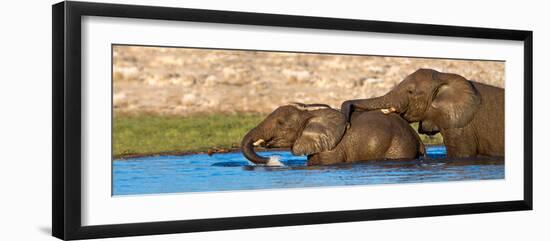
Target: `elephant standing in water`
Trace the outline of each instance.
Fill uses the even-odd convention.
[[[459,75],[450,73],[443,73],[429,69],[420,69],[405,78],[401,83],[384,96],[368,99],[347,100],[341,106],[342,113],[349,119],[353,111],[365,111],[380,110],[384,113],[398,113],[409,122],[419,122],[419,133],[432,135],[439,132],[442,134],[448,157],[470,157],[479,155],[504,156],[504,89],[488,85],[470,81]]]
[[[254,146],[263,146],[267,148],[290,148],[293,155],[307,155],[309,165],[317,165],[380,159],[400,159],[404,158],[413,159],[425,154],[424,147],[419,137],[406,121],[396,114],[385,115],[378,111],[357,113],[351,117],[351,126],[349,126],[343,114],[338,110],[333,109],[326,105],[320,104],[307,105],[298,104],[282,106],[271,113],[260,123],[246,134],[242,141],[242,152],[247,159],[257,164],[267,164],[270,159],[258,155],[254,150]]]

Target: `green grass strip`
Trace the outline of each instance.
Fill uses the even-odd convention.
[[[113,125],[113,153],[115,157],[138,154],[143,155],[160,153],[179,152],[193,152],[206,151],[212,148],[237,148],[246,132],[256,126],[264,117],[264,115],[254,114],[224,115],[222,114],[213,114],[209,115],[202,115],[187,117],[163,116],[119,116],[114,118]],[[421,135],[421,138],[425,144],[442,144],[442,139],[439,134],[432,137]],[[417,123],[413,123],[412,126],[416,131]]]

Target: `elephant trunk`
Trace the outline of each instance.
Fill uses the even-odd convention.
[[[241,145],[241,149],[245,157],[250,161],[256,164],[266,164],[269,160],[269,158],[260,156],[254,151],[254,144],[262,141],[263,139],[259,138],[257,134],[257,129],[252,130],[246,134],[242,141]]]
[[[341,107],[341,111],[345,116],[347,121],[350,122],[352,112],[357,111],[364,111],[381,110],[383,113],[388,114],[392,112],[400,112],[404,109],[401,107],[405,106],[399,101],[395,101],[404,98],[398,98],[393,90],[387,94],[382,96],[366,99],[349,100],[344,102]]]
[[[403,96],[399,96],[395,91],[392,91],[387,94],[382,96],[368,99],[360,100],[353,104],[354,108],[361,110],[367,111],[376,110],[382,110],[383,113],[387,114],[392,112],[396,112],[401,113],[404,111],[406,105],[407,104],[403,102],[407,99]]]

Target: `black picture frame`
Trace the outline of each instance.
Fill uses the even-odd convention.
[[[144,6],[80,2],[61,2],[52,6],[53,37],[52,41],[53,117],[52,194],[52,235],[61,239],[80,239],[159,234],[298,225],[389,219],[511,211],[532,210],[533,195],[532,182],[532,77],[533,69],[532,56],[533,50],[532,39],[533,31],[466,27],[375,21],[239,12]],[[523,41],[524,46],[524,192],[522,200],[413,207],[358,210],[344,210],[340,211],[205,219],[121,224],[90,226],[82,226],[81,221],[81,97],[81,16],[95,16],[203,22],[319,29],[362,31],[370,32],[459,37]]]

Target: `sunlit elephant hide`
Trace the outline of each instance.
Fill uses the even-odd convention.
[[[289,148],[294,155],[307,155],[309,165],[321,165],[368,160],[416,158],[425,153],[424,147],[418,136],[405,120],[396,114],[385,115],[378,111],[356,113],[351,118],[351,126],[347,123],[343,114],[339,111],[322,104],[307,105],[297,103],[292,105],[281,106],[271,113],[260,123],[246,134],[242,141],[242,152],[247,159],[256,164],[264,164],[268,163],[269,158],[258,155],[254,150],[254,146],[262,146],[266,148]]]
[[[384,96],[368,99],[347,100],[341,106],[342,113],[349,119],[355,111],[365,111],[380,110],[384,113],[398,113],[409,122],[419,122],[419,132],[431,135],[438,133],[442,134],[448,157],[470,157],[479,155],[504,156],[504,89],[468,80],[459,75],[450,73],[443,73],[430,69],[420,69],[405,78],[401,83]]]

